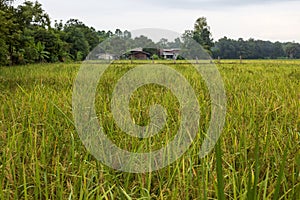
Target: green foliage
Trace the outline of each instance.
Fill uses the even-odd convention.
[[[300,57],[300,44],[296,43],[294,43],[288,42],[290,43],[285,43],[283,46],[284,50],[285,48],[286,55],[288,58],[295,59],[295,58],[299,59]]]
[[[223,78],[228,99],[226,123],[216,149],[203,158],[199,159],[199,152],[210,121],[210,99],[205,83],[191,66],[183,62],[163,61],[163,63],[172,67],[184,76],[194,89],[201,109],[200,129],[194,142],[186,153],[176,162],[158,171],[141,174],[132,174],[113,170],[99,162],[86,150],[76,132],[72,115],[72,90],[74,79],[81,64],[38,64],[19,67],[0,67],[0,150],[0,199],[223,199],[270,199],[299,199],[300,193],[300,129],[299,72],[300,60],[266,60],[262,61],[246,60],[243,64],[239,64],[239,60],[222,61],[218,67]],[[166,131],[156,135],[155,140],[134,138],[123,133],[116,125],[110,113],[110,99],[116,83],[126,72],[139,65],[124,61],[116,61],[103,75],[99,83],[95,101],[96,111],[107,136],[117,145],[130,151],[141,151],[162,147],[172,139],[167,133],[177,132],[177,123],[180,119],[179,106],[173,94],[165,88],[148,85],[135,91],[130,101],[132,115],[137,124],[149,123],[149,106],[161,102],[168,113],[168,125]]]
[[[9,55],[8,48],[8,44],[7,46],[5,39],[4,41],[3,37],[0,37],[0,64],[4,65],[8,64],[8,53]]]
[[[94,49],[99,43],[99,40],[98,35],[96,31],[93,27],[88,27],[82,22],[76,19],[71,19],[67,21],[64,27],[64,32],[70,35],[67,36],[71,37],[74,36],[74,40],[78,40],[77,36],[78,38],[79,34],[82,38],[82,40],[86,40],[83,42],[87,42],[88,47],[87,45],[88,52]],[[68,37],[66,41],[71,40]],[[84,53],[83,49],[87,47],[82,47],[84,48],[80,50],[82,50]]]
[[[237,40],[230,39],[225,36],[215,43],[215,47],[213,49],[213,54],[214,58],[219,57],[225,59],[236,59],[241,56],[246,59],[267,59],[288,58],[300,58],[300,44],[294,43],[285,43],[265,41],[259,40],[250,39],[246,41],[241,38]]]
[[[207,19],[205,17],[201,17],[197,19],[194,25],[193,38],[194,40],[203,46],[203,48],[209,52],[210,52],[214,44],[213,45],[213,40],[211,37],[210,27],[209,27],[207,23]]]
[[[216,145],[216,162],[217,180],[217,186],[218,190],[217,191],[218,199],[221,200],[225,200],[224,185],[224,179],[223,174],[224,176],[222,165],[222,154],[221,143],[219,140]]]
[[[39,62],[43,62],[47,59],[49,59],[50,52],[49,54],[49,52],[45,50],[45,45],[40,42],[38,42],[35,47],[37,54],[37,58]]]
[[[51,21],[50,23],[50,18],[46,12],[42,9],[42,5],[38,2],[37,1],[33,2],[29,1],[26,1],[16,9],[17,14],[17,18],[19,25],[23,28],[30,28],[34,29],[35,27],[50,28],[50,27]]]
[[[42,5],[40,3],[27,1],[15,8],[11,4],[12,1],[1,0],[0,3],[0,65],[13,65],[40,62],[63,62],[72,59],[76,61],[84,59],[90,51],[94,49],[98,44],[108,38],[113,36],[112,32],[99,31],[97,32],[93,27],[89,27],[76,19],[71,19],[64,25],[62,21],[58,22],[57,21],[52,29],[49,15],[42,9]],[[131,33],[127,31],[123,32],[119,30],[115,33],[123,36],[121,37],[131,38]]]
[[[196,46],[194,45],[190,45],[191,42],[195,41],[201,45],[205,51],[209,54],[211,54],[211,49],[214,45],[210,30],[210,28],[207,23],[207,19],[205,17],[201,17],[197,19],[194,25],[194,30],[186,30],[182,37],[184,45],[185,46]],[[192,39],[193,41],[190,40]]]
[[[157,60],[159,59],[159,56],[157,54],[153,54],[152,59]]]
[[[156,45],[152,40],[147,37],[143,35],[140,36],[135,38],[134,37],[133,43],[135,47],[149,48],[153,48],[157,46]]]

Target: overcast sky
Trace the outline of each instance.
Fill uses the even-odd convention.
[[[188,29],[192,29],[194,23],[197,18],[203,16],[207,17],[209,25],[214,39],[216,40],[224,36],[235,39],[241,37],[245,39],[254,38],[275,41],[293,41],[300,42],[300,0],[287,0],[283,1],[275,0],[106,0],[37,0],[42,4],[44,9],[51,17],[52,21],[61,19],[65,21],[71,18],[75,18],[83,21],[86,25],[95,27],[98,30],[111,30],[113,31],[117,28],[131,30],[146,28],[160,28],[167,29],[181,33]],[[23,0],[17,0],[19,4]]]

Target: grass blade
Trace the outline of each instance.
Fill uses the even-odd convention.
[[[224,187],[223,171],[222,166],[222,154],[221,145],[221,141],[220,139],[217,143],[216,148],[216,158],[217,172],[217,176],[218,198],[220,200],[225,200]]]
[[[283,177],[284,171],[287,155],[287,146],[284,151],[284,154],[282,162],[280,168],[279,174],[277,180],[276,186],[273,198],[273,200],[275,200],[279,199],[279,195],[280,191],[281,183]]]

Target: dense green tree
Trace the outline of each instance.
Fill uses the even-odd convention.
[[[7,64],[9,63],[11,65],[17,63],[20,57],[21,58],[23,53],[18,51],[18,48],[20,44],[20,40],[22,32],[18,23],[17,15],[17,11],[10,3],[14,1],[6,1],[5,0],[6,4],[1,6],[3,18],[3,22],[1,19],[0,26],[3,31],[2,34],[2,39],[5,41],[6,45],[4,45],[4,48],[8,47],[7,48],[5,52],[7,52],[6,58],[2,58],[1,60],[7,59],[6,60],[6,62],[2,64]]]
[[[2,51],[0,60],[2,65],[10,63],[11,64],[21,64],[34,62],[37,58],[37,53],[36,48],[37,42],[34,38],[34,34],[39,28],[48,29],[50,28],[50,20],[48,15],[43,10],[41,5],[37,2],[32,2],[26,1],[21,5],[16,8],[11,5],[11,1],[1,1],[0,19],[0,27],[1,31],[0,40]]]
[[[103,31],[97,31],[98,39],[99,39],[99,43],[103,42],[104,41],[108,38],[109,38],[108,33],[107,35],[106,31],[102,30]]]
[[[19,63],[33,63],[37,61],[38,61],[38,54],[36,46],[36,44],[33,34],[34,36],[34,31],[31,29],[25,28],[21,36],[20,42],[20,46],[19,51],[21,51],[23,55],[21,60],[19,60]]]
[[[214,45],[210,30],[210,28],[207,23],[207,19],[205,17],[201,17],[197,19],[194,25],[194,29],[192,33],[193,35],[193,39],[201,45],[202,45],[205,50],[207,50],[208,53],[211,53],[211,49]]]
[[[113,36],[112,31],[104,32],[98,32],[92,27],[87,26],[77,19],[71,19],[64,24],[62,21],[55,21],[54,28],[51,27],[51,23],[49,15],[44,11],[41,4],[37,2],[26,1],[17,7],[12,6],[12,0],[0,0],[0,65],[15,64],[21,64],[37,62],[49,62],[64,61],[71,57],[75,60],[82,60],[87,56],[88,52],[92,50],[102,41]],[[125,33],[118,29],[118,34],[125,38]],[[126,37],[131,38],[131,33],[127,31],[126,33]]]
[[[116,29],[115,32],[115,36],[119,37],[123,37],[123,33],[120,29]]]
[[[285,54],[284,49],[282,44],[280,42],[276,42],[273,44],[272,55],[271,53],[271,58],[281,58],[286,56],[284,56]]]
[[[170,42],[168,42],[168,46],[167,44],[168,48],[180,48],[180,47],[182,44],[181,40],[179,39],[181,38],[175,38],[174,41]]]
[[[182,45],[180,46],[181,50],[181,54],[180,56],[184,58],[189,60],[194,59],[209,59],[209,57],[207,53],[209,53],[209,50],[203,48],[203,46],[198,43],[194,38],[194,31],[188,30],[186,30],[182,36]]]
[[[135,48],[139,47],[146,48],[151,48],[156,47],[156,45],[152,40],[147,37],[143,35],[142,35],[138,37],[136,37],[133,39],[133,43],[132,47]]]
[[[228,58],[238,58],[238,53],[237,46],[236,46],[234,41],[225,37],[221,39],[220,39],[217,43],[213,53],[215,57]]]
[[[285,52],[287,57],[292,59],[296,58],[300,58],[300,44],[292,42],[287,42],[289,43],[285,43],[284,46]]]
[[[215,58],[220,57],[224,59],[237,59],[241,56],[246,59],[273,59],[286,57],[295,58],[300,58],[294,50],[298,48],[292,48],[293,45],[285,45],[279,42],[271,43],[273,42],[258,40],[250,39],[246,41],[241,38],[237,40],[229,39],[226,37],[220,39],[216,43],[213,49],[213,55]],[[295,47],[298,45],[296,44],[293,46]],[[293,53],[291,55],[289,51]]]
[[[39,27],[48,28],[48,30],[51,26],[50,18],[48,14],[42,9],[42,5],[36,1],[36,2],[25,1],[22,5],[18,6],[17,11],[17,18],[21,27],[24,28],[30,28]]]
[[[45,49],[45,51],[49,52],[49,56],[46,59],[47,62],[56,62],[60,60],[62,60],[63,54],[62,56],[62,51],[66,49],[64,49],[65,44],[60,38],[59,34],[58,34],[53,30],[52,29],[48,30],[46,29],[40,28],[36,30],[34,34],[34,38],[36,42],[40,42],[44,45]]]
[[[124,38],[127,39],[131,39],[132,35],[131,34],[128,30],[125,30],[123,34]]]
[[[183,43],[182,45],[185,50],[183,51],[188,51],[188,48],[190,48],[189,51],[191,55],[189,56],[198,57],[207,57],[203,55],[195,56],[197,55],[197,51],[201,51],[202,53],[202,50],[198,49],[199,47],[198,45],[194,44],[196,42],[201,45],[205,52],[209,54],[211,54],[212,47],[214,46],[213,40],[211,35],[210,28],[207,23],[207,19],[204,17],[199,17],[194,24],[194,30],[186,30],[182,36]]]
[[[71,19],[67,21],[67,22],[64,26],[63,30],[65,34],[64,35],[64,41],[65,41],[69,44],[70,50],[70,55],[76,60],[81,60],[85,58],[88,54],[91,51],[99,44],[101,32],[97,32],[93,27],[89,27],[87,26],[82,22],[77,19]],[[102,39],[106,38],[104,37],[105,38],[101,38]]]
[[[17,62],[24,62],[29,63],[34,61],[41,62],[55,62],[62,59],[60,54],[63,44],[58,33],[53,30],[50,25],[51,24],[50,19],[47,13],[42,9],[42,5],[38,2],[34,2],[25,1],[22,5],[18,6],[16,10],[19,27],[22,32],[22,35],[20,40],[20,44],[17,48],[23,55],[22,59]]]
[[[9,26],[6,20],[6,13],[3,8],[3,10],[0,10],[0,64],[3,65],[7,64],[8,62],[8,57],[9,53],[8,48],[8,44],[6,42],[8,37],[7,36],[9,32]]]
[[[84,33],[82,31],[79,27],[73,27],[65,30],[65,32],[64,41],[65,41],[69,44],[70,52],[69,52],[73,59],[76,60],[81,60],[85,57],[86,57],[89,52],[90,46],[89,48],[89,44],[85,37]]]

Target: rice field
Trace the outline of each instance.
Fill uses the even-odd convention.
[[[163,62],[182,74],[193,88],[198,99],[201,113],[198,134],[188,151],[174,163],[158,171],[136,174],[117,171],[103,164],[87,151],[76,132],[72,111],[72,92],[75,79],[81,63],[57,64],[41,64],[12,67],[0,67],[0,199],[128,199],[277,199],[299,199],[300,195],[300,60],[245,60],[241,63],[237,60],[222,60],[217,66],[223,78],[227,99],[227,111],[225,125],[221,136],[215,148],[205,158],[198,158],[199,151],[210,120],[211,101],[205,83],[195,69],[188,64]],[[135,152],[146,152],[160,148],[173,138],[180,123],[179,103],[169,89],[155,85],[148,85],[135,91],[131,98],[130,109],[134,121],[140,125],[147,125],[149,121],[149,106],[156,102],[163,105],[168,115],[166,128],[159,134],[149,139],[134,138],[122,132],[115,123],[110,109],[111,94],[117,81],[129,70],[135,67],[135,63],[116,63],[109,67],[99,82],[95,101],[97,115],[107,136],[120,147]]]

